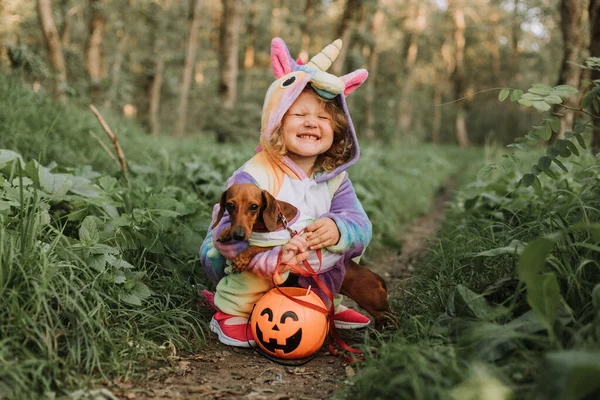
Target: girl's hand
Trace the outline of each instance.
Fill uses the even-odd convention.
[[[334,220],[330,218],[319,218],[306,228],[306,232],[311,233],[310,237],[308,241],[308,245],[311,250],[314,250],[335,245],[340,241],[340,233]]]
[[[280,266],[283,266],[285,271],[285,265],[281,264],[293,264],[295,265],[300,263],[307,258],[309,254],[307,250],[308,246],[307,236],[310,236],[310,234],[304,233],[303,234],[295,236],[288,241],[282,248],[282,255],[280,261]]]

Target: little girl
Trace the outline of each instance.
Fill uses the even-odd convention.
[[[325,72],[338,55],[342,45],[341,40],[336,40],[305,65],[295,63],[282,39],[274,38],[271,47],[271,61],[276,80],[268,89],[263,107],[260,142],[257,154],[236,171],[228,181],[227,186],[239,183],[252,183],[269,192],[278,200],[286,201],[298,208],[299,212],[291,224],[305,229],[303,234],[290,238],[285,230],[250,237],[250,242],[259,240],[262,246],[276,246],[270,250],[253,256],[247,270],[240,273],[232,273],[229,261],[250,245],[248,241],[217,242],[216,238],[230,223],[227,212],[206,237],[200,251],[201,261],[208,275],[217,285],[214,302],[218,310],[211,321],[210,327],[218,336],[220,341],[231,346],[246,347],[255,343],[247,326],[247,321],[254,305],[273,285],[273,279],[279,284],[295,278],[301,287],[311,286],[326,304],[330,301],[311,278],[290,276],[289,272],[279,273],[280,267],[308,260],[315,269],[320,265],[314,250],[322,249],[322,264],[319,277],[332,293],[338,294],[345,274],[345,261],[360,256],[371,239],[371,224],[355,193],[345,170],[358,160],[359,148],[356,134],[349,115],[345,97],[361,85],[368,75],[366,70],[359,70],[339,78]],[[337,328],[354,329],[366,326],[370,322],[367,317],[340,304],[341,296],[337,295],[334,321]],[[218,203],[213,210],[213,221],[219,210]]]

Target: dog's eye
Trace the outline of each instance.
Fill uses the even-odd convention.
[[[226,206],[226,210],[229,212],[233,212],[231,211],[235,210],[235,205],[232,203],[227,203]]]
[[[257,211],[259,208],[260,207],[256,204],[252,204],[251,206],[250,204],[249,210],[255,212],[253,211]]]

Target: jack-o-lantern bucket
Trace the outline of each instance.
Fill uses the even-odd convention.
[[[308,357],[318,351],[321,347],[327,334],[327,321],[326,308],[322,300],[313,292],[304,288],[285,287],[280,289],[275,288],[268,292],[256,303],[250,319],[251,329],[257,345],[267,354],[276,357],[286,359],[300,359]],[[279,289],[294,299],[316,305],[321,311],[313,309],[289,298],[282,294]]]

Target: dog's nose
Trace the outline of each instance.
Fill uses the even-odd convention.
[[[245,238],[246,233],[245,229],[241,228],[238,228],[233,231],[232,235],[235,240],[244,240]]]

